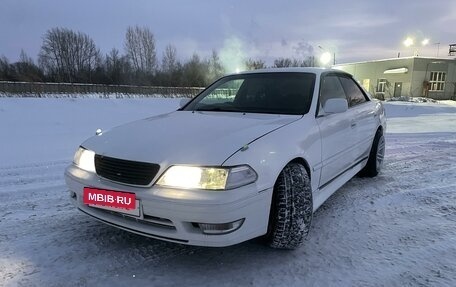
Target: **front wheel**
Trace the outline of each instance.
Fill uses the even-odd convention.
[[[313,213],[312,193],[309,175],[303,165],[296,163],[289,163],[281,172],[275,184],[271,206],[269,221],[268,232],[266,236],[266,242],[270,247],[284,249],[294,249],[302,245],[303,241],[309,232]]]
[[[385,148],[385,141],[382,131],[378,130],[375,136],[366,166],[360,171],[359,175],[367,177],[375,177],[380,171],[383,165],[384,160]]]

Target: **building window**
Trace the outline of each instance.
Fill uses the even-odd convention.
[[[444,72],[431,72],[430,76],[429,87],[429,91],[444,91],[445,85],[446,73]]]
[[[378,79],[377,82],[377,88],[376,92],[379,93],[384,94],[386,90],[386,88],[387,80],[385,79]]]

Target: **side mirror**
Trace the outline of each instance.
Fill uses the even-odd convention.
[[[323,107],[323,109],[327,114],[340,113],[344,112],[348,110],[348,102],[346,99],[342,98],[329,98],[325,103]]]
[[[182,98],[179,103],[179,108],[181,108],[187,104],[190,100],[189,98]]]

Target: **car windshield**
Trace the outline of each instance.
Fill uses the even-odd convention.
[[[220,79],[204,91],[185,107],[182,110],[191,111],[237,112],[250,113],[286,114],[299,115],[306,114],[309,110],[314,89],[315,78],[315,74],[305,73],[277,72],[279,73],[263,73],[243,74],[228,76]]]

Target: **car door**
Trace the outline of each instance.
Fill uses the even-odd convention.
[[[326,101],[331,98],[342,98],[347,99],[345,92],[337,74],[328,74],[322,76],[320,88],[319,103],[320,107],[316,119],[320,131],[322,154],[321,153],[322,163],[319,188],[322,188],[328,184],[352,166],[354,158],[354,154],[350,152],[352,147],[355,143],[355,130],[352,124],[353,117],[350,111],[340,113],[326,114],[323,108]]]
[[[375,134],[376,129],[376,115],[374,107],[375,103],[371,102],[365,93],[351,77],[343,75],[339,77],[348,100],[349,110],[352,117],[350,124],[352,128],[354,144],[351,151],[354,155],[353,163],[357,163],[367,157]]]

